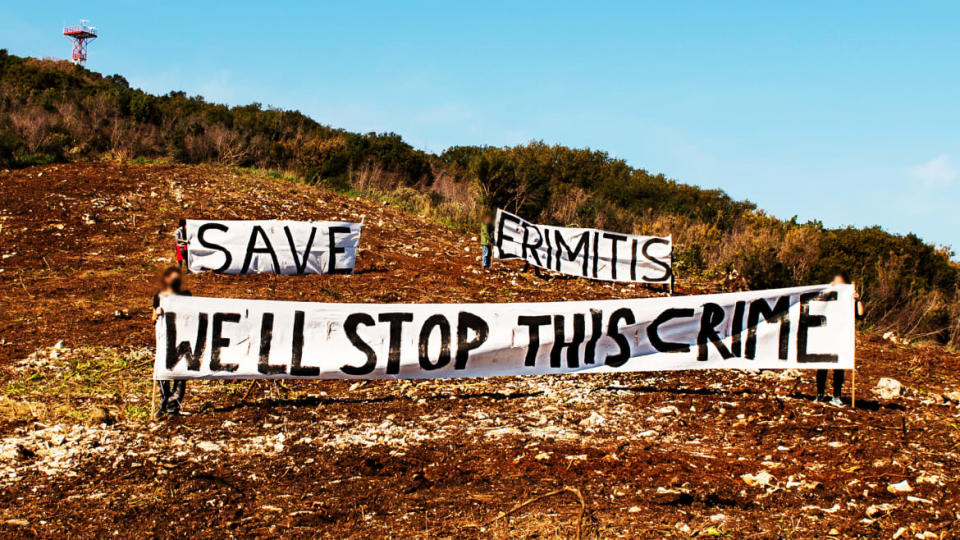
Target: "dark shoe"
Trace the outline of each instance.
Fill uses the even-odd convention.
[[[818,394],[815,398],[814,401],[818,403],[822,403],[827,401],[827,400],[826,396],[822,394]]]

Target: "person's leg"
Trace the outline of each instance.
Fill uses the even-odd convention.
[[[837,398],[841,397],[845,374],[844,370],[834,369],[833,372],[833,396]]]
[[[158,380],[157,383],[158,384],[161,396],[161,400],[160,405],[157,411],[157,417],[167,412],[168,405],[172,391],[171,390],[171,381],[167,380]]]
[[[491,257],[492,245],[482,245],[482,268],[491,268]]]
[[[178,413],[185,393],[185,388],[186,380],[173,380],[175,381],[170,381],[171,387],[170,399],[168,400],[167,411],[173,413]]]
[[[828,371],[824,369],[825,370],[816,370],[816,377],[817,401],[822,401],[825,395],[825,390]]]
[[[845,406],[840,396],[842,388],[844,375],[843,370],[833,370],[833,396],[828,403],[836,407],[843,407]]]

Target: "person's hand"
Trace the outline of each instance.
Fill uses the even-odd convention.
[[[858,292],[856,290],[856,282],[852,282],[852,284],[854,288],[854,292],[852,296],[852,297],[855,302],[859,302],[860,300],[860,296]]]

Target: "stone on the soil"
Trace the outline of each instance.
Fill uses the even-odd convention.
[[[766,471],[762,471],[756,474],[747,474],[741,475],[741,479],[749,486],[753,487],[758,486],[765,486],[770,484],[773,478],[771,474]]]
[[[881,399],[890,400],[899,398],[903,392],[903,388],[901,383],[895,379],[883,377],[878,382],[876,386],[872,391]]]
[[[91,408],[88,418],[88,423],[92,425],[112,425],[115,421],[115,420],[108,410],[99,406]]]
[[[888,491],[895,494],[912,492],[913,488],[909,484],[908,480],[904,480],[898,483],[888,485],[887,490]]]

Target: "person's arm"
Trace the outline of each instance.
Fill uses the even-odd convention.
[[[859,320],[863,319],[865,314],[864,307],[863,303],[859,294],[856,290],[856,284],[854,281],[853,285],[855,289],[853,295],[854,304],[855,310],[855,319]]]

